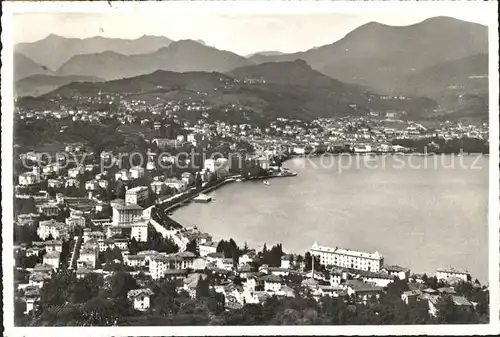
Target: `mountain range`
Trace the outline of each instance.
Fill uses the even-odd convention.
[[[158,70],[177,72],[219,72],[241,80],[262,78],[267,82],[258,84],[265,87],[289,85],[297,89],[309,85],[309,81],[313,81],[317,89],[321,83],[327,87],[335,87],[334,83],[340,83],[346,88],[389,95],[404,95],[410,97],[427,97],[436,102],[445,110],[451,111],[468,99],[474,99],[473,107],[485,106],[477,101],[487,102],[488,92],[488,27],[447,17],[434,17],[410,26],[390,26],[374,22],[358,27],[336,42],[302,52],[287,54],[275,51],[264,51],[245,57],[205,45],[203,41],[184,40],[173,42],[168,38],[144,36],[135,40],[107,39],[99,37],[81,40],[50,36],[43,40],[29,44],[17,44],[16,51],[15,79],[19,79],[33,75],[44,75],[65,77],[59,81],[62,85],[73,76],[84,76],[93,79],[113,80],[153,73]],[[44,78],[48,81],[46,88],[57,85],[53,77],[38,77],[36,81],[23,82],[41,85]],[[19,92],[45,92],[34,88],[25,88]],[[63,49],[54,49],[57,42]],[[21,53],[33,59],[22,57]]]
[[[445,62],[425,68],[406,77],[397,83],[397,90],[414,95],[421,95],[438,99],[449,96],[451,94],[457,96],[464,93],[487,93],[488,89],[488,54],[476,54],[471,56]]]
[[[99,53],[109,51],[125,55],[130,55],[154,52],[161,48],[169,45],[173,41],[165,37],[145,35],[133,40],[126,39],[108,38],[99,36],[83,39],[62,37],[57,35],[52,34],[41,40],[30,43],[20,43],[15,46],[15,51],[26,56],[35,62],[52,70],[56,70],[75,55],[90,54]]]
[[[179,72],[192,71],[212,71],[225,72],[238,67],[253,64],[252,62],[245,58],[230,52],[218,50],[218,49],[201,44],[192,40],[183,40],[171,43],[168,47],[163,47],[152,53],[133,55],[129,56],[109,51],[97,54],[75,55],[58,69],[58,73],[68,75],[84,75],[100,77],[109,80],[136,76],[153,72],[157,70],[166,70]]]
[[[392,92],[397,91],[397,86],[404,78],[429,67],[474,55],[488,52],[488,36],[487,27],[482,25],[463,21],[447,17],[434,17],[410,26],[390,26],[375,22],[368,23],[350,32],[343,38],[331,44],[298,53],[278,55],[266,55],[258,54],[249,58],[256,63],[291,61],[297,59],[303,59],[315,69],[329,76],[342,81],[364,85],[380,92]]]
[[[55,72],[44,66],[38,64],[29,58],[24,55],[20,53],[14,53],[14,67],[13,71],[14,81],[30,76],[37,75],[54,75]]]

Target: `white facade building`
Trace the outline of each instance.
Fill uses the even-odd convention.
[[[320,257],[320,263],[325,266],[330,265],[353,269],[376,272],[380,271],[383,264],[383,257],[379,252],[369,253],[337,248],[338,247],[333,248],[320,246],[315,242],[310,250],[311,255]]]
[[[274,275],[266,275],[264,279],[264,290],[268,292],[278,292],[281,288],[282,280],[280,276]]]
[[[113,209],[112,222],[114,226],[125,225],[131,224],[141,217],[143,212],[143,208],[136,204],[122,205],[117,203],[112,205]]]
[[[201,257],[204,257],[211,253],[216,253],[217,249],[218,242],[206,242],[204,243],[199,245],[199,252]]]
[[[27,186],[28,185],[35,184],[38,182],[38,178],[37,177],[34,173],[30,172],[28,172],[19,175],[19,185]]]
[[[130,189],[126,191],[125,196],[125,201],[126,205],[134,204],[138,204],[144,201],[148,198],[148,187],[146,186],[139,186]]]
[[[147,289],[135,289],[131,290],[127,293],[127,297],[133,304],[134,309],[141,311],[144,311],[150,308],[150,298],[153,294],[153,293],[150,289],[146,288]]]
[[[152,279],[159,279],[166,275],[167,270],[178,270],[190,268],[193,268],[193,264],[196,257],[193,253],[184,251],[180,253],[165,255],[159,255],[152,257],[149,266],[149,270],[151,274]]]
[[[137,166],[136,167],[132,167],[129,171],[130,171],[131,177],[132,179],[136,179],[143,178],[145,174],[145,172],[144,168]]]
[[[77,216],[73,215],[74,216],[71,216],[65,220],[67,226],[68,225],[70,227],[85,227],[85,223],[86,223],[85,217],[81,216]]]
[[[206,159],[204,162],[204,168],[205,170],[209,170],[210,172],[215,173],[216,164],[214,159]]]
[[[51,234],[54,239],[66,239],[68,236],[67,226],[63,223],[58,222],[52,219],[52,220],[41,221],[37,230],[37,234],[42,240],[46,240]]]
[[[123,256],[123,260],[124,264],[130,267],[142,267],[146,266],[146,260],[145,256],[136,255],[132,255],[124,254]]]
[[[441,280],[445,281],[451,278],[455,278],[460,279],[465,282],[467,282],[468,278],[468,274],[469,275],[467,271],[462,269],[448,268],[438,268],[436,273],[436,277],[438,281]]]
[[[131,239],[134,238],[139,242],[145,242],[147,241],[148,229],[148,223],[147,221],[142,219],[138,219],[138,220],[131,224]]]

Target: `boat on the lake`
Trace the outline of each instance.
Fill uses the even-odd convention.
[[[195,201],[193,202],[202,203],[207,203],[213,200],[212,199],[210,196],[203,194],[201,194],[199,195],[193,199]]]
[[[265,180],[263,181],[264,185],[269,186],[270,186],[270,182],[267,180]]]

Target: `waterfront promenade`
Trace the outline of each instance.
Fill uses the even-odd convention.
[[[222,186],[236,181],[241,178],[241,181],[274,178],[292,177],[297,175],[296,173],[288,172],[280,172],[280,173],[267,176],[263,176],[248,178],[242,178],[241,174],[230,176],[212,185],[199,188],[194,187],[186,191],[182,192],[158,202],[155,204],[143,210],[143,218],[149,221],[156,231],[160,233],[165,237],[172,239],[179,247],[182,252],[186,247],[187,242],[183,238],[178,235],[178,232],[183,226],[172,219],[168,214],[171,211],[181,206],[185,205],[201,194],[210,192]],[[173,228],[172,223],[178,225]],[[165,224],[166,221],[170,224]]]

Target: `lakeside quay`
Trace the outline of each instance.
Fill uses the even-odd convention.
[[[229,183],[234,182],[241,178],[241,182],[253,180],[262,180],[274,178],[280,178],[293,177],[297,176],[297,173],[291,172],[279,172],[281,173],[276,173],[266,176],[261,176],[255,177],[245,178],[240,175],[231,176],[219,182],[214,185],[204,187],[200,190],[193,188],[188,191],[180,193],[162,201],[157,203],[153,206],[161,205],[170,201],[175,201],[175,204],[169,205],[162,209],[163,212],[168,212],[177,208],[191,201],[195,198],[201,194],[210,192],[216,189]]]
[[[188,191],[180,193],[164,200],[149,207],[143,211],[143,216],[151,223],[154,228],[164,236],[173,239],[180,247],[181,252],[185,249],[185,241],[178,237],[176,232],[187,228],[173,219],[169,216],[169,212],[179,207],[187,205],[189,203],[195,198],[201,194],[210,192],[222,186],[236,181],[241,179],[241,182],[248,180],[261,180],[269,178],[278,178],[293,177],[297,175],[297,173],[289,172],[285,171],[267,176],[261,176],[249,178],[244,178],[240,175],[231,176],[213,185],[204,187],[200,190],[193,188]],[[173,204],[166,206],[157,213],[157,207],[167,202],[173,202]],[[160,218],[155,219],[155,215]]]

